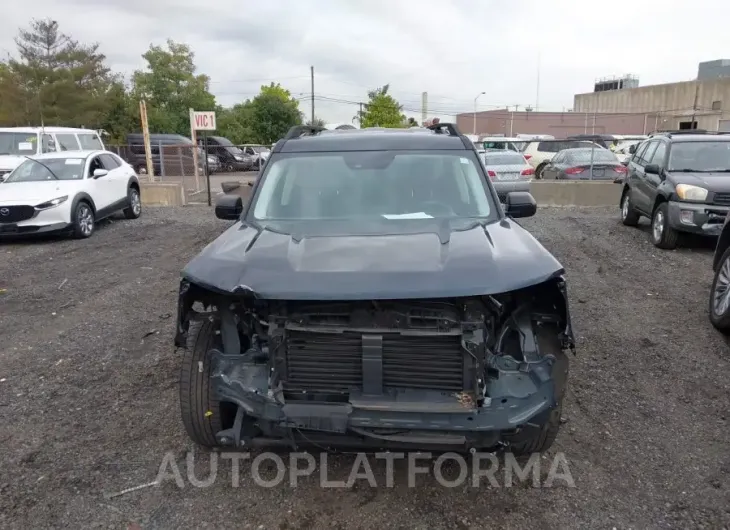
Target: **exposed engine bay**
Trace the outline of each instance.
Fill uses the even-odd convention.
[[[512,293],[449,299],[336,301],[300,301],[262,300],[255,297],[217,294],[185,281],[181,285],[176,345],[185,346],[190,321],[209,318],[221,332],[210,351],[211,383],[217,400],[229,411],[217,436],[220,443],[240,446],[259,438],[293,445],[301,436],[323,440],[345,436],[383,447],[393,443],[446,446],[493,447],[525,424],[556,407],[564,392],[568,361],[562,374],[561,356],[574,345],[564,280],[560,277]]]

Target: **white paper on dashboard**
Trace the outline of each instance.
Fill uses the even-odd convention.
[[[389,215],[390,214],[385,214],[382,216],[389,220],[408,219],[429,219],[433,217],[423,212],[415,212],[417,213],[399,214],[395,214]]]

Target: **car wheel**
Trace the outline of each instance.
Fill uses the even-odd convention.
[[[535,171],[535,179],[542,179],[543,177],[543,172],[546,164],[539,164]]]
[[[621,219],[623,224],[627,226],[637,226],[641,215],[636,211],[631,203],[629,188],[626,188],[622,197],[621,208]]]
[[[93,233],[95,229],[95,215],[89,203],[85,201],[80,201],[77,205],[73,213],[73,219],[72,223],[73,229],[73,234],[75,238],[81,239],[90,237]]]
[[[188,436],[198,445],[211,448],[219,445],[215,436],[223,427],[221,404],[213,396],[213,391],[210,386],[211,374],[211,366],[209,352],[212,348],[221,347],[220,335],[216,334],[217,324],[209,319],[202,321],[192,321],[189,326],[187,344],[182,361],[179,389],[179,393],[182,421]]]
[[[228,164],[224,166],[224,171],[230,173],[235,171],[235,169],[233,165],[232,164]]]
[[[552,355],[556,358],[552,372],[555,385],[556,405],[550,412],[547,421],[540,427],[526,426],[517,436],[517,441],[510,441],[509,450],[516,456],[545,452],[552,446],[560,429],[563,399],[566,393],[569,371],[569,359],[559,343],[559,330],[547,326],[541,328],[537,335],[538,344],[541,352],[545,355]]]
[[[655,210],[652,217],[651,234],[652,241],[656,247],[663,249],[670,250],[676,248],[679,233],[669,225],[668,214],[668,208],[667,203],[661,203]]]
[[[128,202],[129,206],[122,211],[127,219],[136,219],[140,217],[142,208],[141,203],[141,199],[139,191],[135,187],[130,187],[128,191]]]
[[[725,334],[730,334],[730,246],[723,254],[715,272],[710,293],[709,307],[710,321],[714,327]]]

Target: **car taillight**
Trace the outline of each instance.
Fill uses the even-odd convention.
[[[526,176],[534,175],[535,173],[534,169],[532,168],[529,168],[522,170],[521,175]]]
[[[585,168],[579,167],[571,167],[573,168],[569,168],[565,169],[565,173],[573,175],[573,174],[577,174],[581,173],[585,171]]]
[[[530,160],[528,159],[532,158],[532,155],[528,154],[525,154],[523,155],[526,160]]]
[[[496,177],[496,173],[494,171],[490,170],[488,170],[488,176],[492,179],[494,179]]]
[[[624,174],[628,172],[627,168],[625,166],[621,165],[622,166],[615,166],[614,169],[615,172]]]

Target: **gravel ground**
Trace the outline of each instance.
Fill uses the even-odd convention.
[[[563,427],[552,452],[564,453],[575,488],[558,479],[553,488],[536,488],[525,482],[516,487],[444,488],[431,476],[419,476],[416,488],[409,488],[399,465],[394,488],[385,487],[383,467],[373,466],[379,486],[374,489],[361,479],[351,488],[319,488],[317,475],[300,479],[298,488],[253,486],[249,466],[242,465],[240,488],[232,488],[230,466],[221,466],[217,481],[210,488],[176,487],[174,481],[111,498],[104,494],[154,481],[166,452],[175,456],[185,476],[185,453],[192,448],[180,423],[177,396],[179,357],[171,345],[179,268],[226,226],[201,208],[147,210],[139,221],[114,220],[104,224],[90,241],[60,240],[0,245],[0,448],[0,527],[7,528],[348,528],[726,528],[730,527],[730,477],[728,344],[708,323],[706,307],[711,278],[709,245],[669,252],[659,251],[648,243],[647,229],[621,227],[616,210],[544,210],[524,223],[566,266],[578,347],[572,366]],[[329,478],[346,479],[355,460],[352,455],[333,455]],[[196,467],[202,479],[210,454],[198,455]]]

